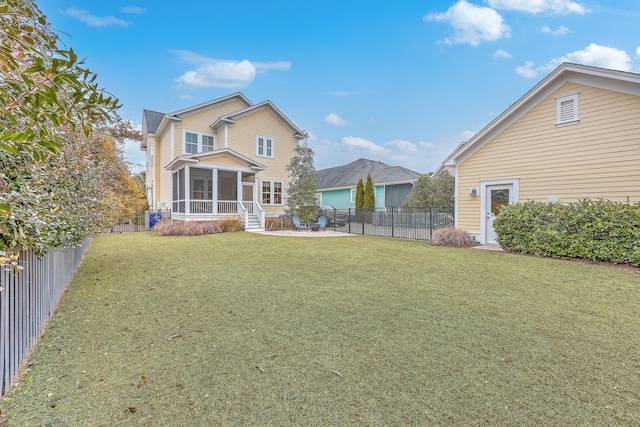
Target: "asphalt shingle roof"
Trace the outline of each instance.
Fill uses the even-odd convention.
[[[155,134],[165,114],[154,111],[144,109],[143,112],[143,117],[146,122],[147,132],[150,134]]]
[[[418,178],[421,174],[403,167],[397,166],[391,166],[378,161],[370,160],[361,158],[351,163],[343,166],[324,169],[316,171],[319,188],[322,189],[346,187],[355,187],[361,178],[365,183],[368,174],[371,174],[374,185],[389,183],[409,182]]]

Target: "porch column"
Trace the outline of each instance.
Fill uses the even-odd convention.
[[[190,214],[190,166],[186,164],[185,169],[185,184],[184,182],[185,188],[185,214]]]
[[[218,214],[218,202],[219,196],[218,191],[219,193],[218,182],[218,170],[219,169],[216,168],[212,169],[212,188],[213,208],[212,213],[214,214]]]
[[[237,200],[241,201],[242,203],[243,195],[242,174],[242,171],[237,171]]]

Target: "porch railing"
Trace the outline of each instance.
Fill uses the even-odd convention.
[[[239,207],[239,213],[243,218],[246,225],[248,222],[248,216],[251,214],[257,216],[260,222],[260,227],[263,228],[265,227],[265,212],[257,202],[251,201],[243,201],[238,203]]]
[[[221,200],[217,202],[218,204],[218,214],[233,214],[240,213],[239,205],[237,201],[223,201]]]
[[[213,213],[213,200],[190,200],[190,213],[206,213],[210,214]]]

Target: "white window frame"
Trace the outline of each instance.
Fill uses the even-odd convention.
[[[274,140],[273,138],[261,135],[256,135],[256,155],[259,157],[274,158]]]
[[[217,140],[215,135],[213,134],[197,131],[189,129],[183,129],[182,134],[182,150],[184,154],[197,154],[212,151],[216,149]],[[187,151],[187,133],[197,135],[197,140],[196,153],[191,153]],[[205,145],[203,143],[204,138],[212,138],[213,142],[211,149],[204,150]]]
[[[556,126],[562,126],[566,125],[575,124],[579,122],[578,108],[578,93],[557,98],[556,99]],[[570,112],[570,116],[566,116],[566,111],[563,115],[563,105],[569,106],[567,107],[572,109]]]
[[[356,193],[356,188],[351,188],[350,191],[350,201],[351,203],[355,203]]]
[[[260,183],[260,202],[262,205],[273,206],[280,206],[284,204],[284,181],[275,179],[262,179]],[[281,191],[280,194],[280,203],[274,203],[276,193],[274,191],[275,183],[279,183]],[[269,184],[269,202],[265,202],[264,195],[264,185],[268,182]]]

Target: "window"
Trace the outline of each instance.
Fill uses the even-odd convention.
[[[283,196],[283,181],[267,180],[262,180],[262,204],[267,205],[281,205]]]
[[[216,136],[199,132],[185,130],[183,133],[184,148],[183,151],[188,154],[194,154],[211,151],[215,150],[215,137]]]
[[[350,191],[350,199],[351,203],[355,203],[356,195],[356,189],[354,188],[353,187]]]
[[[560,125],[573,124],[579,122],[578,113],[578,94],[574,94],[567,96],[561,97],[556,99],[557,109],[557,120],[556,125]]]
[[[256,154],[259,156],[264,157],[268,157],[273,158],[274,156],[273,149],[274,143],[273,139],[268,137],[257,135],[256,140],[256,147],[257,145]]]
[[[321,204],[322,206],[322,193],[315,193],[315,197],[316,205],[320,206]]]

